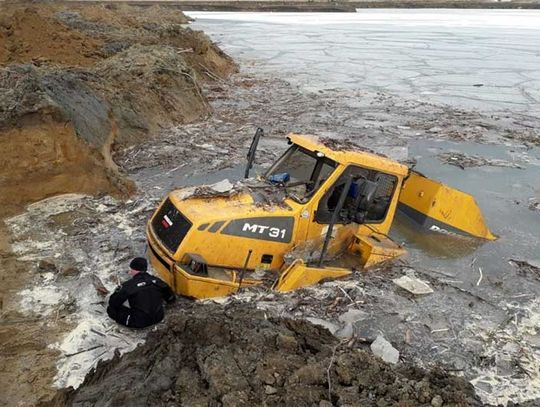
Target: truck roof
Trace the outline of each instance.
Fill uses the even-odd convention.
[[[322,138],[311,135],[303,135],[294,133],[290,133],[288,137],[291,142],[300,146],[310,151],[317,151],[322,153],[327,157],[343,165],[350,164],[357,164],[364,167],[367,167],[398,175],[406,176],[410,169],[405,165],[357,145],[353,142],[346,139],[342,140],[338,139]]]

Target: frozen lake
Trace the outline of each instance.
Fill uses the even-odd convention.
[[[244,66],[248,63],[311,90],[341,88],[380,90],[408,98],[490,111],[507,109],[536,116],[540,114],[540,11],[526,10],[404,10],[390,9],[362,10],[357,13],[266,13],[232,12],[187,12],[195,19],[194,28],[204,30],[225,50]]]

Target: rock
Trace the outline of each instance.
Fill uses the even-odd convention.
[[[349,309],[348,311],[339,316],[338,320],[344,323],[353,323],[355,322],[366,318],[368,314],[365,312],[361,310],[353,309]]]
[[[382,327],[380,326],[379,321],[375,318],[366,318],[368,319],[361,320],[354,323],[355,332],[357,337],[362,338],[364,342],[370,343],[374,342],[380,331]]]
[[[279,333],[276,338],[276,345],[280,348],[291,350],[297,349],[298,345],[298,343],[295,337],[293,336],[283,334]]]
[[[294,371],[289,377],[288,383],[293,384],[297,384],[301,386],[308,385],[321,385],[326,383],[327,377],[326,370],[322,368],[324,364],[321,363],[317,364],[305,364],[299,368]],[[324,366],[325,368],[328,366]]]
[[[109,292],[107,288],[104,285],[101,280],[97,275],[91,273],[90,277],[98,295],[102,296],[106,296]]]
[[[436,395],[431,401],[431,406],[436,407],[442,407],[443,405],[443,400],[441,396],[440,395]]]
[[[227,179],[225,179],[221,181],[211,185],[209,187],[215,191],[219,193],[222,193],[227,192],[233,189],[233,184]]]
[[[379,357],[386,362],[394,364],[398,363],[399,359],[399,351],[392,346],[386,339],[379,335],[371,345],[370,347],[374,355]]]
[[[276,379],[270,370],[263,370],[258,373],[258,375],[262,382],[268,385],[273,385],[276,383]]]
[[[335,334],[335,336],[341,339],[349,339],[353,337],[354,335],[354,330],[353,326],[351,322],[348,322],[344,327],[338,330]]]
[[[276,380],[275,384],[278,386],[283,386],[284,384],[284,377],[279,374],[280,373],[275,372],[274,375],[275,380]]]
[[[270,395],[276,394],[278,391],[275,387],[268,385],[266,385],[265,388],[265,394]]]
[[[321,400],[319,403],[319,407],[333,407],[333,404],[330,402],[326,400]]]
[[[312,324],[321,326],[327,329],[331,334],[335,334],[338,330],[340,328],[334,324],[328,321],[319,318],[309,317],[305,319],[307,320],[312,323]]]
[[[434,292],[432,288],[424,281],[410,276],[403,276],[392,281],[398,286],[413,294],[417,295],[421,295],[430,294]]]
[[[64,276],[74,276],[79,274],[80,272],[78,269],[72,266],[68,266],[70,267],[66,267],[61,270],[61,274]]]
[[[55,263],[49,260],[40,260],[38,264],[38,272],[42,273],[51,272],[55,273],[59,270],[58,269]]]

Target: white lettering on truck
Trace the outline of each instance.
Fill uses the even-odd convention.
[[[256,234],[258,225],[251,225],[248,223],[244,223],[242,231],[248,231]]]
[[[441,233],[442,234],[444,234],[454,236],[459,236],[458,234],[437,226],[436,225],[432,225],[429,229],[429,230]]]
[[[266,234],[270,237],[275,238],[285,238],[286,234],[286,229],[283,229],[275,227],[266,226],[262,225],[252,224],[245,222],[241,231],[262,234]]]

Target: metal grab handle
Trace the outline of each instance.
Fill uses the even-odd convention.
[[[240,277],[239,279],[237,292],[240,290],[242,281],[243,281],[244,275],[247,269],[248,264],[253,251],[254,250],[250,249],[247,256],[245,261],[244,266],[240,273]]]
[[[325,238],[321,252],[320,258],[318,262],[318,268],[322,267],[322,264],[327,251],[330,239],[331,239],[334,226],[338,219],[339,214],[342,209],[350,189],[353,177],[351,174],[347,178],[346,182],[332,216]]]

